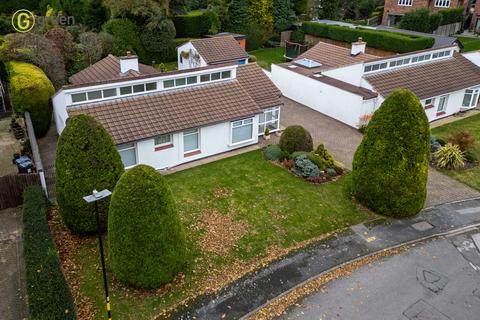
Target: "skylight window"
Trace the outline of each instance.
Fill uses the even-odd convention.
[[[299,60],[294,61],[294,63],[310,69],[311,68],[316,68],[322,66],[321,64],[315,61],[308,59],[304,58]]]

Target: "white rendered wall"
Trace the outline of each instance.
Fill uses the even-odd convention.
[[[466,89],[454,92],[448,94],[448,98],[447,107],[444,115],[437,115],[438,111],[438,107],[439,101],[441,96],[435,96],[435,103],[433,108],[426,109],[425,111],[430,122],[443,118],[450,116],[461,111],[461,109]],[[425,106],[425,100],[422,100],[422,105]]]
[[[200,65],[191,65],[191,63],[190,59],[185,59],[181,60],[181,52],[184,51],[190,52],[188,51],[193,50],[191,51],[198,54],[197,50],[194,47],[191,42],[189,42],[177,48],[177,54],[178,70],[181,70],[193,68],[197,68],[207,66],[207,64],[204,59],[200,56]]]
[[[66,96],[63,90],[60,90],[57,94],[53,96],[52,101],[57,133],[60,134],[66,126],[65,121],[67,120],[68,116],[66,109],[67,102],[66,101]]]
[[[465,53],[464,52],[463,56],[478,66],[480,66],[480,50],[478,51],[471,52]]]
[[[364,102],[362,97],[307,77],[276,65],[272,65],[272,81],[281,91],[284,96],[305,105],[314,110],[318,111],[353,127],[358,128],[360,117],[362,116]]]
[[[207,157],[217,154],[258,143],[258,115],[254,116],[253,131],[253,135],[252,140],[244,143],[233,145],[231,143],[231,122],[226,122],[200,128],[200,149],[201,153],[193,156],[185,157],[183,150],[183,132],[173,133],[173,148],[155,151],[154,139],[150,139],[137,142],[137,160],[138,164],[144,164],[149,165],[157,169],[163,169],[176,166],[180,164]]]
[[[361,86],[364,67],[362,63],[361,64],[357,64],[325,71],[321,73],[331,77],[351,84],[357,86]]]

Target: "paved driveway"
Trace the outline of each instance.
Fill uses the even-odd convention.
[[[315,146],[323,142],[327,149],[331,152],[335,159],[351,170],[353,157],[356,149],[361,142],[362,136],[357,130],[346,125],[338,121],[284,97],[284,105],[281,116],[281,124],[284,128],[290,125],[299,124],[305,127],[312,135]],[[444,203],[480,197],[480,192],[477,191],[449,177],[444,175],[433,169],[430,169],[429,174],[426,207],[428,207]]]

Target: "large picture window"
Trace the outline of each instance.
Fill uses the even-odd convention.
[[[236,144],[249,141],[252,140],[253,136],[253,118],[248,119],[240,120],[232,122],[232,131],[231,136],[232,144]]]
[[[199,129],[191,129],[183,132],[184,146],[184,151],[185,153],[194,151],[199,150]]]
[[[470,89],[466,90],[463,101],[462,106],[462,107],[467,108],[475,107],[477,105],[480,88],[475,88],[477,89]]]
[[[118,144],[117,149],[121,157],[121,159],[124,165],[124,167],[129,167],[133,166],[137,164],[136,147],[135,143],[129,143],[127,144],[119,145]]]
[[[265,131],[266,128],[269,128],[269,131],[272,132],[279,130],[280,126],[279,122],[280,118],[280,108],[278,107],[274,107],[276,108],[272,108],[265,110],[263,114],[260,114],[259,119],[259,130],[258,134],[263,135]]]

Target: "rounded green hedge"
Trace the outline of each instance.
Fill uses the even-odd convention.
[[[186,252],[186,242],[185,233],[170,189],[164,178],[150,166],[140,165],[124,173],[120,179],[114,191],[110,205],[110,213],[108,225],[108,247],[110,266],[118,279],[131,286],[143,288],[156,288],[171,281],[184,265]]]
[[[430,131],[427,117],[419,100],[413,93],[407,90],[397,90],[388,97],[374,114],[368,126],[362,142],[356,151],[353,162],[353,192],[358,201],[377,213],[397,217],[416,215],[423,208],[426,197],[426,191],[430,146]]]
[[[71,118],[68,124],[60,136],[57,147],[56,164],[56,192],[59,212],[65,223],[75,233],[92,233],[96,231],[96,223],[93,204],[87,204],[82,197],[91,194],[94,189],[100,190],[107,189],[112,191],[121,175],[124,171],[122,161],[111,137],[102,125],[92,116],[81,114]],[[106,229],[109,204],[108,198],[98,202],[101,224]]]
[[[310,134],[306,129],[299,125],[294,125],[286,128],[283,132],[280,139],[279,145],[282,150],[291,154],[298,151],[302,151],[309,152],[313,150],[313,142],[312,138]]]
[[[43,137],[47,132],[51,123],[52,113],[52,105],[50,100],[55,92],[53,85],[41,69],[29,63],[14,61],[10,61],[5,64],[6,69],[9,76],[9,91],[11,104],[15,112],[22,114],[27,111],[30,113],[36,137]]]
[[[183,15],[177,15],[173,18],[173,22],[176,30],[176,34],[178,38],[197,38],[208,34],[211,27],[214,21],[212,19],[212,15],[205,11],[196,10]]]

